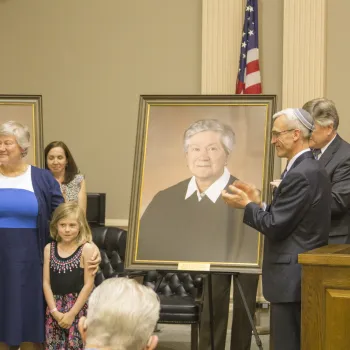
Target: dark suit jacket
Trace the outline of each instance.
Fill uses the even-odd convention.
[[[227,206],[220,196],[215,203],[205,196],[200,202],[195,192],[185,201],[185,196],[190,178],[179,183],[156,194],[142,216],[139,230],[137,258],[141,260],[155,260],[178,261],[184,260],[214,262],[239,262],[243,261],[254,262],[257,256],[258,241],[256,232],[242,223],[243,219],[243,211],[233,209]],[[246,233],[242,232],[242,227],[253,232]],[[237,178],[231,176],[229,185]]]
[[[272,202],[267,211],[260,209],[258,205],[251,203],[245,208],[244,222],[265,235],[264,246],[263,273],[262,272],[264,297],[269,301],[274,303],[299,302],[301,298],[301,267],[298,263],[298,254],[327,244],[330,226],[331,208],[331,185],[325,170],[319,162],[315,160],[311,152],[306,152],[299,156],[278,187]]]
[[[344,141],[338,134],[319,159],[319,161],[325,168],[329,176],[332,186],[332,196],[331,207],[332,211],[331,218],[331,225],[330,236],[348,236],[348,241],[350,238],[350,144]]]

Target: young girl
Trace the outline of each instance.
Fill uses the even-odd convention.
[[[78,329],[79,318],[86,315],[88,298],[94,286],[94,277],[88,270],[87,263],[93,253],[92,242],[92,235],[84,213],[76,202],[68,202],[60,205],[55,211],[50,226],[50,233],[54,241],[46,246],[44,252],[44,264],[43,287],[47,304],[45,329],[46,335],[45,350],[59,350],[63,349],[78,350],[83,349],[83,344]]]

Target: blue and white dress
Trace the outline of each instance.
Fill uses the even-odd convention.
[[[31,173],[33,168],[29,165],[26,172],[16,177],[7,177],[0,174],[0,342],[4,342],[9,345],[18,345],[22,342],[33,342],[40,343],[44,341],[44,299],[42,289],[42,269],[38,230],[38,201],[34,192]]]

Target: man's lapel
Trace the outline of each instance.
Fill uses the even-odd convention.
[[[290,171],[297,166],[305,159],[310,158],[314,159],[313,153],[310,151],[306,151],[308,152],[305,152],[298,157],[294,162],[288,172]],[[288,176],[288,173],[287,174]]]
[[[324,168],[329,162],[332,158],[334,153],[338,150],[341,144],[341,139],[339,135],[335,135],[337,136],[335,138],[327,148],[325,152],[322,154],[319,160],[319,161]]]

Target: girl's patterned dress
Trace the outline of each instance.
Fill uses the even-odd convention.
[[[84,285],[84,269],[80,267],[81,256],[83,248],[83,244],[70,256],[66,258],[61,258],[58,254],[56,242],[52,242],[50,249],[50,282],[52,291],[56,302],[56,306],[59,312],[66,313],[72,308],[75,303],[80,292]],[[68,329],[64,329],[59,326],[57,322],[52,316],[47,307],[46,314],[46,325],[45,329],[46,335],[46,339],[45,350],[78,350],[83,349],[83,344],[78,329],[78,325],[79,317],[86,316],[87,306],[87,302],[74,320],[72,326]]]

